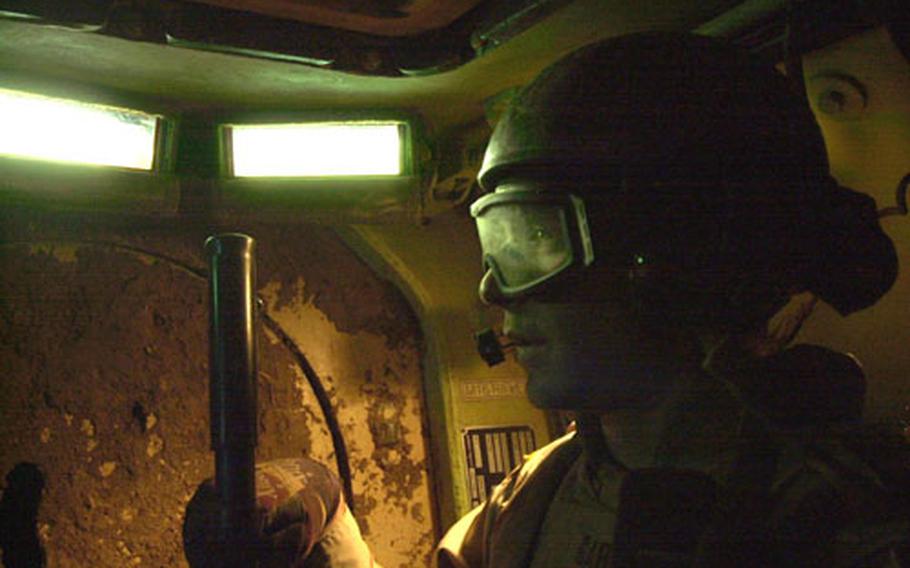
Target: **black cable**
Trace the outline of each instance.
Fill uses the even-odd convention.
[[[341,478],[348,507],[354,512],[355,507],[353,497],[352,478],[347,450],[341,431],[340,426],[334,413],[328,395],[315,371],[304,354],[276,321],[264,312],[260,315],[267,327],[277,335],[294,356],[296,361],[303,371],[306,377],[323,413],[332,438],[339,474]]]
[[[880,209],[878,213],[879,218],[895,215],[908,215],[908,202],[907,193],[910,186],[910,172],[899,181],[895,194],[896,206],[892,206]]]

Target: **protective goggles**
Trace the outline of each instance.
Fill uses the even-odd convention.
[[[583,200],[569,193],[551,193],[532,190],[514,190],[485,195],[471,205],[471,214],[475,220],[482,249],[485,268],[492,272],[503,298],[513,298],[525,294],[574,266],[589,266],[595,259]]]

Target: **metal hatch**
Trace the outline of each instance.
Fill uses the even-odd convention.
[[[0,17],[25,19],[135,40],[303,63],[359,74],[389,76],[425,75],[458,67],[523,30],[570,2],[565,0],[384,0],[373,2],[350,0],[151,0],[0,0]]]

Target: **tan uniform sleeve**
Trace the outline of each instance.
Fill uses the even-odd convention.
[[[326,568],[382,568],[374,558],[371,551],[362,536],[358,524],[342,498],[339,508],[326,527],[321,537],[314,547],[313,555],[300,564],[301,567]]]
[[[435,568],[468,568],[482,566],[483,556],[483,525],[485,505],[479,505],[454,524],[447,532],[440,542],[435,552],[433,566]]]

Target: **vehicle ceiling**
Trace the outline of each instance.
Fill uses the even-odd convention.
[[[193,0],[201,3],[235,9],[352,31],[383,36],[395,36],[412,35],[446,27],[473,8],[480,4],[482,0],[374,0],[370,1],[340,0]]]
[[[70,12],[28,10],[21,6],[52,5],[56,3],[0,0],[0,72],[5,86],[35,86],[51,92],[92,99],[117,97],[173,112],[203,109],[228,112],[366,108],[410,109],[422,115],[430,128],[439,129],[480,117],[485,100],[532,77],[539,69],[568,51],[602,37],[649,29],[692,29],[731,10],[730,0],[667,0],[648,2],[601,0],[498,2],[491,0],[385,0],[377,3],[352,0],[240,0],[95,2],[96,11],[74,15]],[[309,32],[320,41],[290,41]],[[521,7],[517,13],[505,13],[503,6]]]

